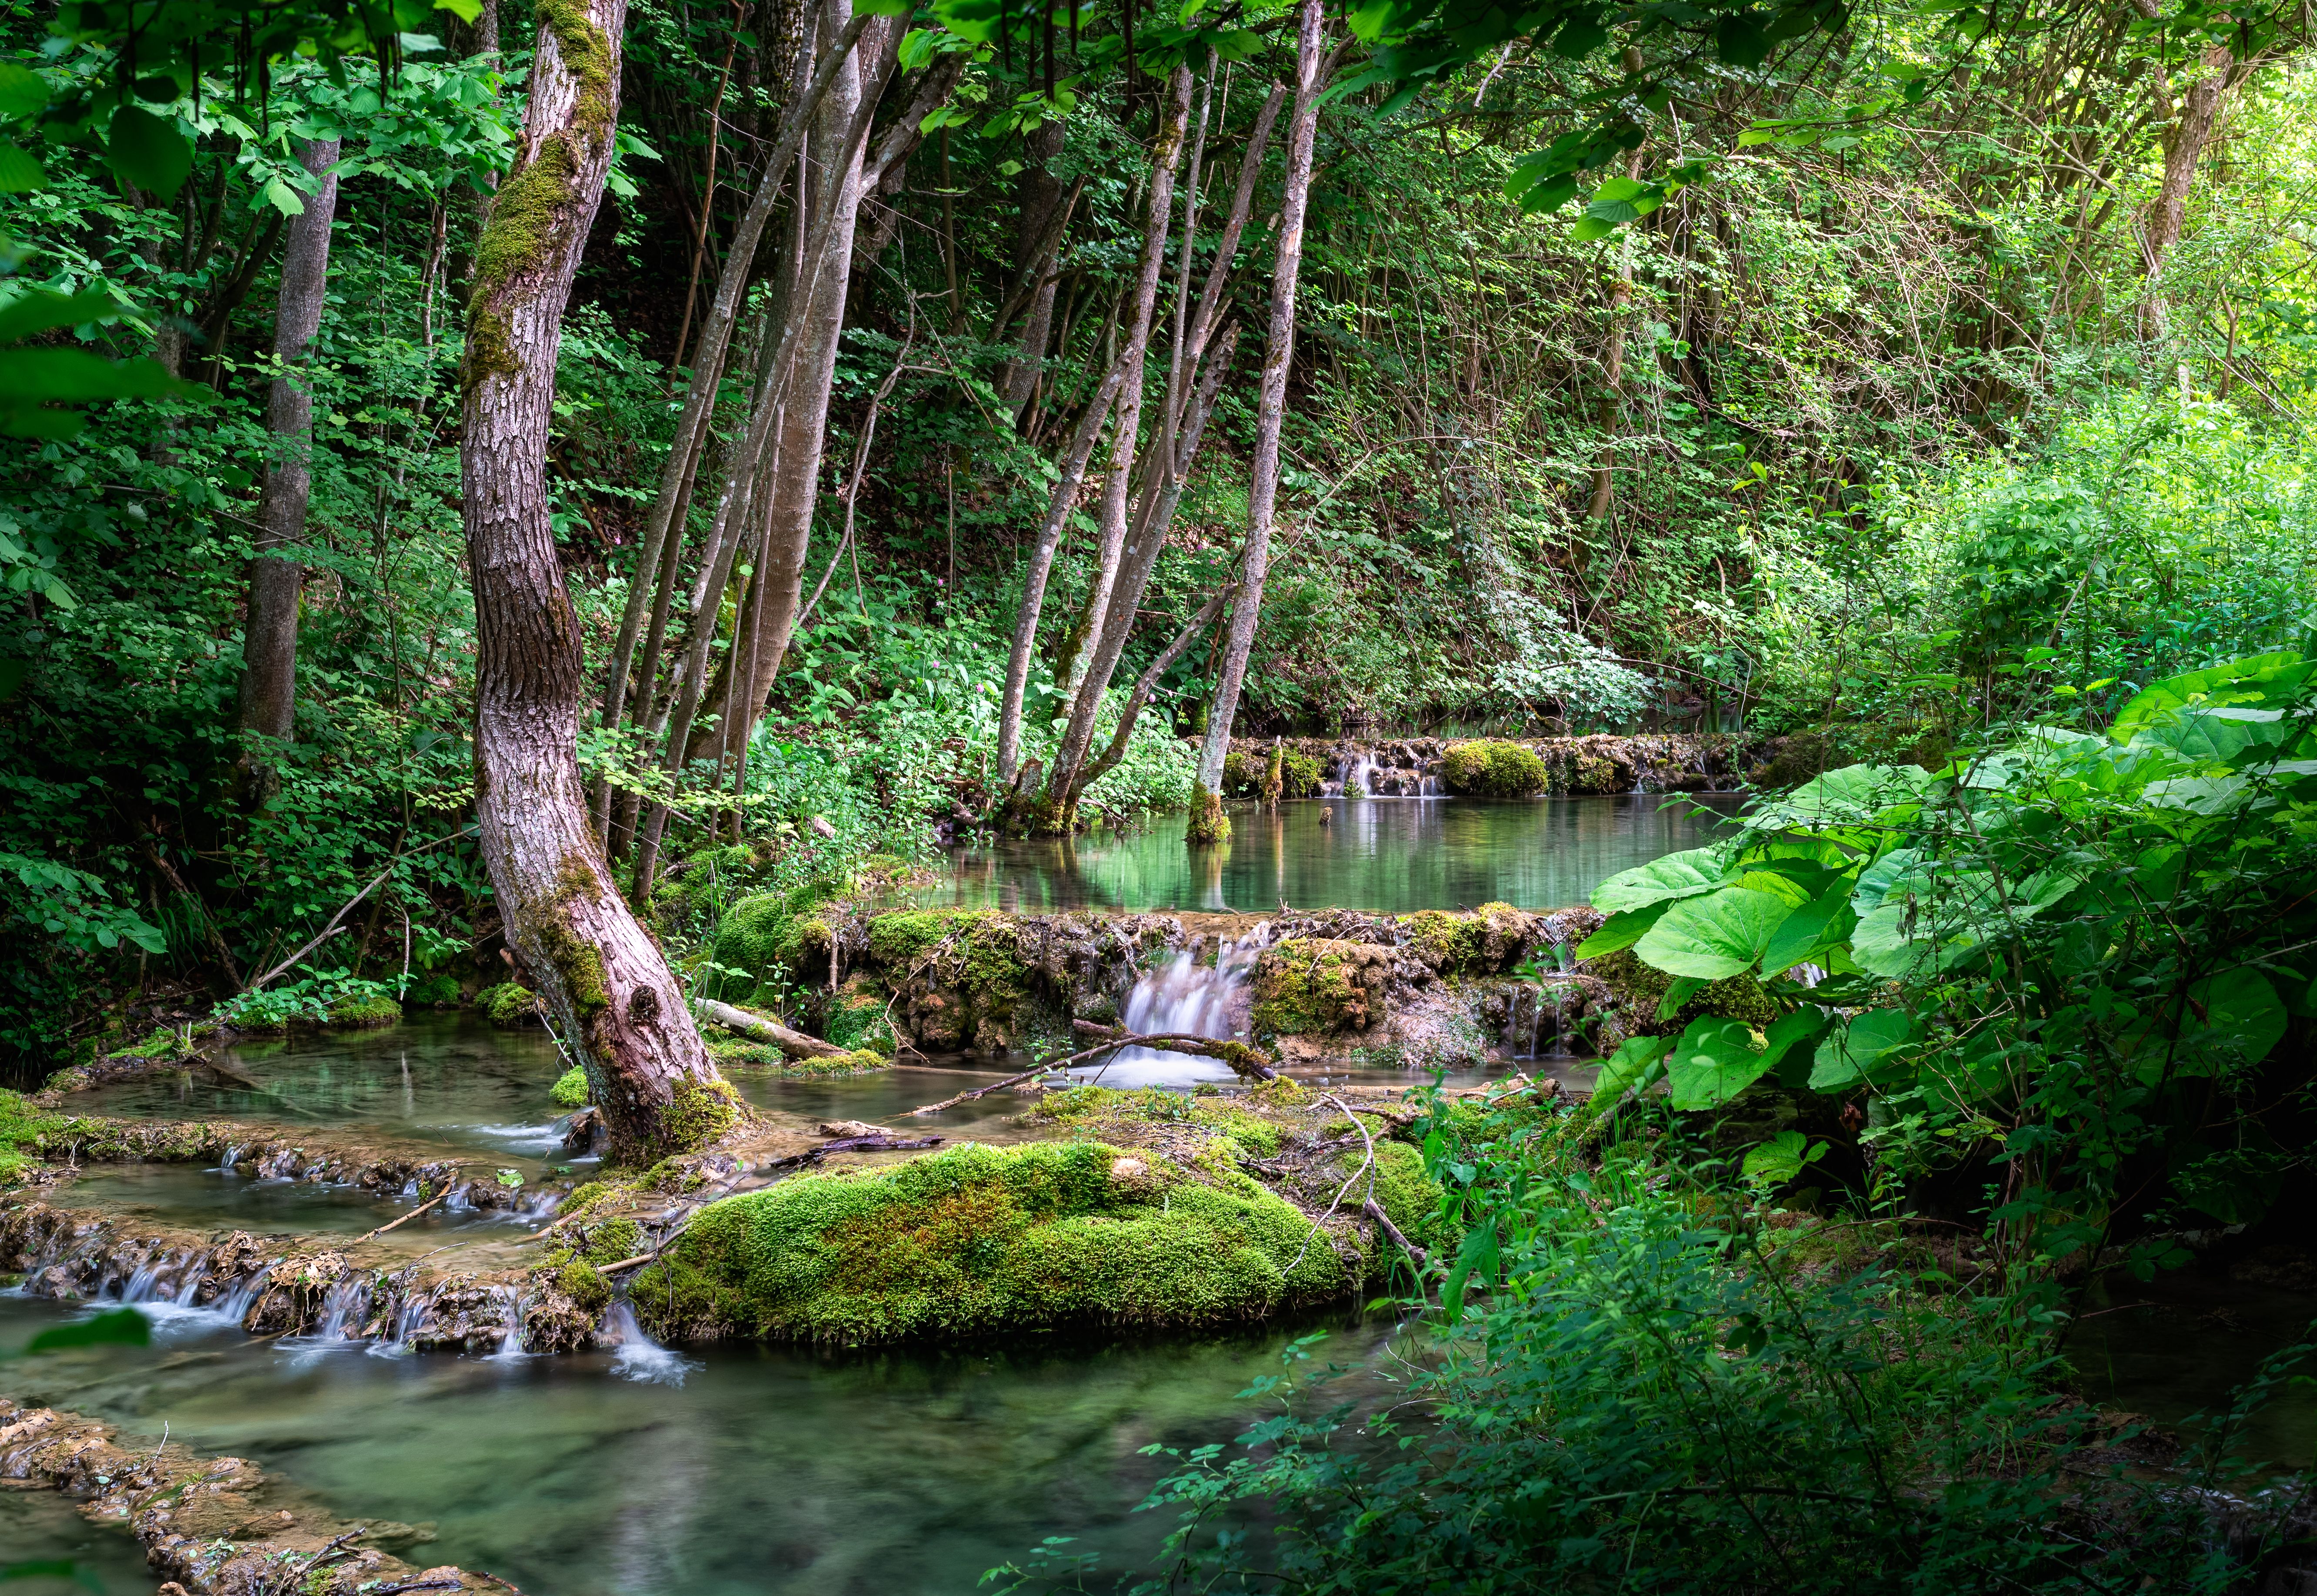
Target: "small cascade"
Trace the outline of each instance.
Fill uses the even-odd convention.
[[[497,1288],[494,1294],[506,1304],[507,1329],[497,1351],[488,1357],[490,1361],[514,1362],[523,1360],[531,1356],[525,1345],[524,1330],[524,1299],[514,1287]]]
[[[1183,951],[1138,980],[1123,1005],[1123,1023],[1134,1034],[1178,1033],[1225,1040],[1234,1034],[1234,1016],[1255,963],[1270,940],[1271,923],[1265,921],[1239,938],[1220,946],[1213,966],[1200,965],[1192,950]],[[1093,1072],[1105,1085],[1130,1086],[1194,1078],[1230,1078],[1229,1066],[1214,1060],[1150,1048],[1125,1048]]]
[[[1364,753],[1355,756],[1346,770],[1340,789],[1345,797],[1362,798],[1370,796],[1374,767],[1372,758]]]
[[[325,1295],[319,1321],[312,1333],[283,1337],[275,1344],[282,1350],[293,1352],[338,1350],[362,1343],[372,1294],[368,1279],[360,1273],[351,1273],[335,1281]]]
[[[623,1297],[611,1303],[601,1334],[614,1339],[613,1372],[629,1380],[681,1386],[698,1363],[657,1342],[640,1325],[627,1299]]]

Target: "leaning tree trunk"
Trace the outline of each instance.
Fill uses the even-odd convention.
[[[560,320],[611,160],[625,0],[578,0],[542,9],[523,130],[479,238],[467,341],[462,483],[479,638],[475,753],[478,829],[507,935],[539,984],[548,1016],[582,1059],[619,1162],[636,1164],[717,1138],[739,1117],[736,1098],[710,1062],[681,989],[660,952],[613,885],[588,820],[575,752],[584,676],[580,635],[549,523],[544,467]]]
[[[1213,796],[1219,794],[1234,718],[1260,612],[1280,469],[1280,439],[1295,325],[1296,295],[1304,221],[1312,171],[1320,83],[1325,48],[1320,0],[1302,0],[1298,16],[1297,92],[1287,150],[1268,332],[1250,477],[1248,531],[1239,583],[1197,776],[1193,841],[1213,841],[1230,834]]]
[[[2159,193],[2147,218],[2143,253],[2144,293],[2141,311],[2143,335],[2159,340],[2168,333],[2169,316],[2160,280],[2165,256],[2179,239],[2196,171],[2210,141],[2234,65],[2234,55],[2226,46],[2215,45],[2205,50],[2201,62],[2205,75],[2189,87],[2182,101],[2177,123],[2165,138],[2165,166]]]
[[[309,142],[300,161],[320,185],[288,227],[276,317],[274,351],[277,370],[269,392],[267,424],[277,454],[264,475],[257,518],[260,527],[250,572],[239,713],[240,729],[266,738],[285,739],[292,736],[298,631],[303,572],[293,553],[302,541],[309,498],[312,397],[305,364],[309,346],[318,330],[326,293],[341,141],[331,139]]]

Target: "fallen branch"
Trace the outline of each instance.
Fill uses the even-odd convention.
[[[1276,1072],[1259,1051],[1241,1043],[1224,1041],[1184,1033],[1156,1033],[1141,1035],[1114,1035],[1105,1044],[1044,1063],[1000,1080],[910,1110],[913,1115],[930,1115],[1055,1071],[1135,1046],[1151,1046],[1222,1060],[1241,1074],[1258,1079],[1276,1079]],[[1110,1029],[1078,1021],[1078,1028],[1103,1034]]]
[[[461,1166],[454,1164],[444,1176],[442,1189],[431,1199],[389,1223],[355,1238],[356,1242],[367,1241],[396,1229],[442,1202],[451,1192]]]
[[[1425,1267],[1428,1259],[1426,1250],[1414,1244],[1395,1226],[1381,1205],[1372,1195],[1364,1200],[1362,1213],[1370,1219],[1412,1260],[1418,1269]]]
[[[1373,1140],[1355,1113],[1333,1094],[1320,1093],[1320,1100],[1331,1104],[1346,1114],[1365,1145],[1365,1153],[1362,1163],[1342,1184],[1327,1209],[1314,1224],[1294,1260],[1283,1272],[1283,1279],[1291,1277],[1304,1257],[1312,1239],[1320,1234],[1325,1223],[1334,1213],[1352,1187],[1361,1177],[1373,1170],[1374,1160]],[[1372,1177],[1366,1202],[1373,1201],[1373,1184]]]
[[[801,1059],[844,1057],[848,1049],[807,1035],[765,1017],[715,1000],[701,999],[695,1004],[704,1018],[727,1030],[776,1047],[788,1058]]]

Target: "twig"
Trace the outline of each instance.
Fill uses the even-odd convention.
[[[1427,1266],[1427,1257],[1426,1250],[1411,1242],[1392,1222],[1384,1209],[1371,1195],[1364,1200],[1362,1212],[1409,1255],[1419,1270]]]
[[[1345,1114],[1361,1136],[1366,1150],[1362,1163],[1345,1181],[1323,1214],[1314,1223],[1296,1257],[1283,1272],[1283,1279],[1290,1278],[1307,1254],[1311,1244],[1360,1177],[1372,1171],[1374,1158],[1373,1140],[1354,1111],[1331,1093],[1320,1093],[1320,1100],[1331,1104]],[[1373,1202],[1373,1184],[1372,1181],[1367,1201]]]
[[[398,1218],[354,1239],[357,1243],[369,1240],[396,1229],[440,1203],[452,1192],[455,1177],[462,1166],[454,1164],[443,1178],[443,1185],[435,1196]]]
[[[426,850],[475,834],[477,828],[470,827],[397,855],[379,875],[337,911],[321,932],[286,959],[251,983],[246,991],[255,992],[294,967],[310,952],[338,932],[340,922],[385,880],[403,860]]]

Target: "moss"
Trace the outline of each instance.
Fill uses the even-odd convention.
[[[1234,751],[1226,755],[1221,783],[1221,792],[1231,798],[1254,798],[1259,793],[1263,779],[1263,767],[1251,754]]]
[[[13,1091],[0,1090],[0,1180],[12,1180],[33,1164],[43,1136],[62,1130],[67,1122],[59,1117],[45,1114],[35,1109],[23,1096]]]
[[[162,1060],[176,1057],[185,1050],[181,1033],[170,1028],[157,1028],[141,1043],[110,1053],[106,1057],[115,1058],[135,1058],[148,1060]]]
[[[848,1077],[889,1071],[894,1066],[891,1057],[872,1049],[863,1048],[836,1056],[784,1061],[780,1067],[781,1075],[787,1078],[819,1078]]]
[[[328,1012],[328,1025],[341,1029],[374,1029],[395,1025],[402,1020],[402,1006],[392,998],[380,995],[348,1000],[334,1006]]]
[[[476,1008],[497,1026],[513,1027],[541,1017],[536,995],[517,983],[510,982],[478,991],[474,1000]]]
[[[1486,927],[1476,915],[1445,911],[1424,911],[1399,917],[1405,934],[1424,961],[1445,975],[1462,974],[1480,965],[1486,941]]]
[[[1442,780],[1451,792],[1466,796],[1490,797],[1516,797],[1538,793],[1546,788],[1549,774],[1542,759],[1533,751],[1516,743],[1490,739],[1451,745],[1443,752]]]
[[[895,987],[904,989],[906,1022],[919,1045],[935,1050],[973,1046],[994,1049],[1010,1046],[1021,1027],[1031,994],[1030,968],[1023,956],[1020,929],[1011,917],[987,911],[921,911],[882,914],[869,921],[869,953]]]
[[[589,1229],[579,1245],[580,1255],[590,1262],[601,1266],[621,1262],[636,1255],[642,1248],[642,1233],[638,1222],[629,1218],[617,1218]]]
[[[1311,755],[1289,749],[1284,752],[1282,762],[1282,781],[1284,797],[1292,798],[1305,798],[1320,796],[1325,773],[1320,761]]]
[[[557,1080],[550,1091],[551,1101],[559,1107],[576,1109],[586,1105],[589,1100],[589,1086],[584,1067],[573,1066]]]
[[[504,299],[515,280],[542,263],[558,220],[578,202],[577,164],[568,138],[552,134],[540,141],[530,160],[513,170],[500,184],[476,247],[463,381],[470,391],[488,375],[515,376],[521,368],[513,350],[510,315]]]
[[[455,1007],[460,1001],[461,994],[459,979],[445,970],[425,976],[414,981],[405,992],[403,1000],[406,1006],[435,1007]]]
[[[1029,1115],[1033,1121],[1049,1121],[1071,1131],[1096,1133],[1106,1128],[1114,1134],[1125,1123],[1188,1127],[1227,1138],[1239,1149],[1259,1157],[1275,1157],[1282,1147],[1281,1127],[1248,1108],[1242,1100],[1218,1096],[1198,1097],[1162,1088],[1114,1089],[1087,1084],[1049,1095]]]
[[[556,891],[543,907],[537,935],[549,962],[555,969],[583,1027],[610,1005],[611,999],[601,950],[577,932],[570,923],[577,905],[597,895],[601,887],[594,866],[583,856],[576,852],[567,856],[559,870]]]
[[[613,1294],[609,1281],[594,1265],[585,1260],[574,1259],[563,1264],[555,1276],[557,1286],[580,1308],[591,1315],[599,1314],[609,1306]]]
[[[1373,1193],[1398,1229],[1419,1244],[1433,1249],[1454,1237],[1454,1226],[1442,1214],[1444,1190],[1426,1171],[1421,1152],[1406,1143],[1383,1139],[1373,1121],[1369,1122],[1370,1134],[1375,1137]],[[1349,1148],[1339,1163],[1347,1177],[1366,1156],[1365,1146]],[[1364,1194],[1356,1187],[1347,1202]]]
[[[829,1000],[821,1030],[826,1040],[850,1050],[867,1048],[889,1055],[897,1049],[896,1039],[887,1015],[887,1000],[864,981],[852,979]]]
[[[1230,822],[1223,810],[1220,795],[1194,783],[1192,805],[1186,828],[1185,842],[1192,845],[1209,845],[1228,843],[1231,834]]]
[[[1288,1307],[1342,1295],[1357,1284],[1333,1246],[1305,1244],[1311,1223],[1290,1205],[1242,1176],[1205,1183],[1095,1141],[999,1148],[969,1146],[886,1170],[806,1176],[703,1208],[666,1263],[641,1271],[634,1300],[664,1333],[724,1328],[774,1338],[864,1343],[1096,1323],[1187,1326],[1259,1319]]]
[[[680,1083],[668,1107],[661,1110],[661,1133],[657,1145],[679,1151],[688,1151],[709,1146],[730,1132],[742,1115],[737,1093],[728,1083],[720,1080]]]
[[[1309,1035],[1364,1029],[1383,1017],[1383,990],[1391,962],[1390,950],[1368,944],[1331,939],[1290,938],[1266,950],[1258,960],[1253,981],[1254,1003],[1249,1020],[1256,1035]]]

